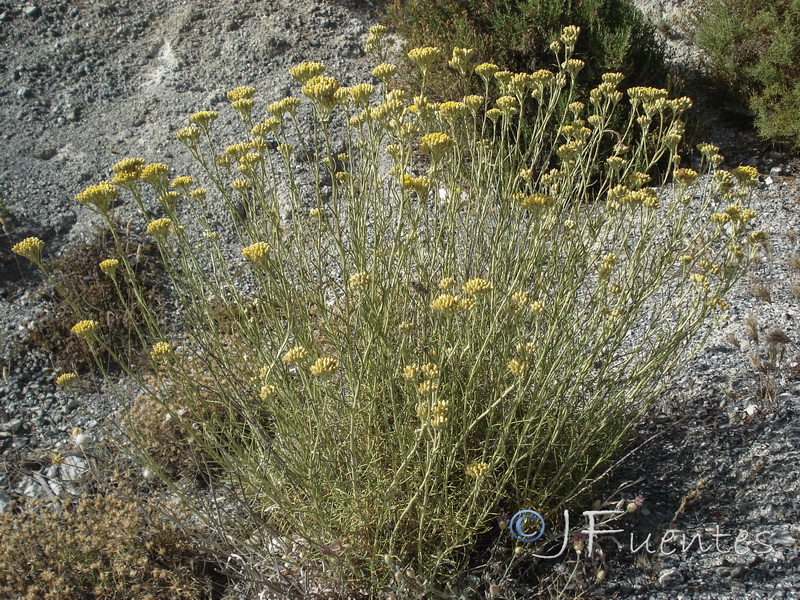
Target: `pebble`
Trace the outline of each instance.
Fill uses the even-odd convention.
[[[41,9],[35,5],[26,7],[23,11],[23,13],[26,17],[35,19],[41,15]]]

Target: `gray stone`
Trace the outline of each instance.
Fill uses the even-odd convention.
[[[0,514],[4,513],[7,511],[10,504],[13,498],[5,492],[0,489]]]
[[[35,5],[26,7],[23,11],[23,13],[26,17],[35,19],[41,15],[41,9]]]
[[[661,572],[658,579],[658,583],[662,588],[671,589],[676,587],[683,582],[684,578],[679,569],[667,569]]]

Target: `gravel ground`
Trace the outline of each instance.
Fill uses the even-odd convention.
[[[320,60],[346,84],[368,79],[372,65],[361,50],[368,27],[375,22],[376,6],[361,2],[221,0],[43,1],[36,3],[0,2],[0,197],[9,209],[0,243],[0,457],[21,467],[0,473],[0,512],[14,494],[42,495],[56,486],[69,487],[87,465],[77,455],[60,468],[31,459],[72,443],[70,432],[74,426],[99,438],[97,419],[115,413],[118,401],[103,388],[85,392],[80,401],[88,410],[54,387],[50,357],[26,348],[27,334],[47,309],[38,292],[40,276],[8,252],[12,243],[32,234],[47,240],[47,252],[57,253],[92,236],[93,222],[75,204],[74,195],[90,183],[108,177],[110,164],[127,155],[169,162],[177,174],[194,173],[190,158],[173,136],[195,110],[222,108],[227,90],[244,83],[258,88],[261,101],[272,102],[294,89],[286,69],[302,60]],[[614,473],[609,490],[625,485],[624,497],[641,494],[645,504],[623,522],[624,532],[600,540],[607,578],[591,592],[597,597],[670,599],[800,598],[798,438],[800,434],[800,367],[798,363],[798,301],[790,288],[800,277],[788,264],[800,240],[800,181],[793,158],[772,151],[748,133],[729,128],[706,107],[708,139],[721,146],[731,165],[752,164],[763,174],[752,205],[760,213],[756,226],[770,233],[769,253],[730,294],[731,317],[666,391],[655,413],[636,428],[641,447]],[[675,65],[701,60],[684,17],[693,0],[640,0],[640,7],[654,17],[674,54]],[[700,535],[706,551],[646,554],[630,552],[630,533],[639,545],[650,533],[655,547],[669,529]],[[769,357],[768,331],[778,329],[791,338],[781,357]],[[757,319],[760,345],[747,333],[746,318]],[[770,303],[753,295],[755,285],[769,291]],[[220,123],[223,132],[234,132],[232,116]],[[749,533],[748,541],[733,547],[740,530]],[[689,89],[690,94],[703,101],[703,89]],[[752,363],[750,355],[760,356],[760,372]]]

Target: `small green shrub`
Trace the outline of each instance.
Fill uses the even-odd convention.
[[[755,0],[704,0],[696,17],[696,42],[710,55],[711,77],[739,102],[744,104],[755,113],[755,126],[763,137],[794,148],[800,148],[800,3],[796,0],[778,0],[766,3]]]
[[[393,0],[387,10],[387,23],[407,41],[409,48],[420,46],[440,46],[449,55],[454,47],[475,48],[477,61],[490,61],[509,71],[532,71],[542,68],[552,68],[556,58],[549,47],[551,42],[558,39],[563,27],[571,24],[581,27],[582,35],[575,49],[575,56],[586,61],[586,69],[581,75],[581,81],[596,84],[604,71],[621,71],[628,75],[630,85],[663,85],[665,76],[663,44],[656,39],[654,25],[650,24],[631,0],[595,0],[576,2],[569,0],[446,0],[431,3],[425,0]],[[435,82],[434,94],[452,97],[464,90],[458,89],[459,79],[439,65],[432,78]]]
[[[683,114],[692,103],[655,88],[630,87],[628,115],[615,130],[625,95],[617,89],[624,76],[610,72],[581,100],[574,80],[584,64],[573,56],[579,30],[567,26],[557,43],[559,69],[499,74],[495,66],[470,62],[468,52],[455,53],[451,64],[464,79],[481,76],[485,93],[435,104],[422,92],[442,51],[434,48],[413,49],[408,56],[420,68],[422,88],[414,98],[402,90],[363,84],[344,89],[319,63],[303,63],[290,71],[306,101],[291,97],[270,104],[260,120],[253,87],[236,88],[227,94],[246,131],[242,142],[219,148],[213,111],[196,112],[176,135],[204,170],[215,196],[188,177],[171,178],[168,165],[130,158],[114,165],[115,180],[89,187],[77,200],[112,223],[113,202],[121,192],[131,195],[143,214],[181,308],[184,331],[166,330],[158,313],[142,301],[139,339],[150,355],[153,377],[132,372],[145,394],[159,402],[181,433],[171,437],[198,447],[212,469],[215,508],[175,485],[168,464],[141,439],[138,454],[234,547],[231,554],[264,566],[276,547],[279,577],[295,584],[309,573],[343,589],[404,590],[419,594],[457,578],[478,538],[495,526],[499,514],[530,507],[549,518],[586,497],[675,367],[690,355],[698,335],[723,317],[725,292],[744,271],[763,234],[747,232],[755,213],[744,206],[755,183],[755,169],[715,170],[723,158],[710,145],[702,145],[703,173],[678,168]],[[82,312],[72,332],[95,351],[119,353],[100,321]],[[15,245],[15,251],[41,265],[44,244],[33,238]],[[212,201],[229,210],[233,230],[214,230]],[[647,186],[657,169],[666,167],[672,185],[659,190]],[[383,57],[383,28],[372,29],[370,48]],[[133,277],[127,253],[119,251],[118,278]],[[223,240],[235,243],[242,255],[232,261],[223,251]],[[388,82],[394,67],[382,64],[375,75]],[[496,80],[502,96],[493,102],[487,90]],[[299,126],[301,110],[311,115],[309,128]],[[156,203],[168,216],[154,218]],[[290,205],[292,220],[281,216]]]

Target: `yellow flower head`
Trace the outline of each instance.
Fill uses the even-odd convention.
[[[366,272],[357,272],[349,277],[348,283],[351,289],[355,291],[358,291],[368,287],[372,280],[371,276]]]
[[[456,313],[460,307],[460,302],[458,298],[450,294],[440,294],[437,298],[432,301],[430,305],[431,309],[442,313],[446,315],[450,315]]]
[[[433,132],[422,137],[420,147],[422,151],[429,154],[434,162],[438,161],[448,151],[454,146],[454,141],[447,134],[440,132]]]
[[[282,358],[282,361],[287,364],[296,364],[304,360],[308,357],[308,352],[302,345],[297,345],[285,353]]]
[[[75,324],[71,329],[72,333],[77,336],[89,340],[94,339],[99,330],[99,324],[93,320],[82,320]]]
[[[173,350],[168,342],[161,341],[163,342],[158,342],[152,346],[150,354],[151,359],[156,362],[165,360],[173,354]]]
[[[732,169],[732,174],[740,184],[745,187],[751,187],[755,185],[758,177],[758,172],[756,168],[751,166],[740,166]]]
[[[429,361],[428,363],[424,364],[419,367],[419,372],[427,379],[437,379],[440,375],[440,371],[438,365]]]
[[[483,63],[476,66],[474,70],[476,74],[486,81],[490,80],[499,70],[498,66],[492,63]]]
[[[98,264],[102,272],[113,279],[115,277],[117,269],[119,265],[119,261],[116,259],[105,259]]]
[[[561,41],[567,46],[574,46],[578,38],[580,31],[580,27],[571,25],[564,27],[561,37]]]
[[[230,187],[235,191],[244,194],[250,187],[250,182],[244,179],[237,179],[231,182]]]
[[[403,178],[403,187],[413,189],[421,200],[427,199],[430,186],[430,182],[429,177],[425,176],[413,177],[407,174],[405,174]]]
[[[609,253],[604,256],[601,264],[598,269],[598,276],[602,279],[607,279],[610,275],[616,263],[617,259],[617,255],[614,253]]]
[[[56,378],[55,383],[58,387],[70,388],[74,386],[78,381],[78,377],[76,373],[72,372],[68,372],[60,375]]]
[[[42,240],[36,237],[29,237],[11,247],[11,251],[37,264],[41,263],[42,254],[45,244]]]
[[[176,138],[182,143],[186,145],[192,145],[198,142],[202,132],[201,129],[195,126],[188,126],[179,130],[176,134]]]
[[[90,186],[75,196],[76,201],[80,204],[87,207],[92,207],[99,213],[104,215],[107,214],[111,207],[111,202],[117,198],[119,191],[111,182],[103,181],[98,184]]]
[[[488,463],[480,461],[476,461],[471,463],[467,466],[465,470],[465,474],[476,479],[479,479],[489,470],[490,466]]]
[[[171,232],[172,220],[168,218],[160,218],[149,223],[146,230],[150,234],[157,238],[164,238]]]
[[[175,191],[169,191],[157,197],[157,202],[169,212],[172,212],[180,199],[180,194]]]
[[[142,169],[140,178],[156,188],[168,186],[167,185],[169,174],[169,169],[168,165],[161,163],[152,163],[147,165]]]
[[[253,136],[264,137],[271,133],[275,132],[282,122],[276,117],[272,117],[257,124],[252,128],[251,133]]]
[[[697,172],[691,169],[686,168],[682,168],[674,171],[673,176],[678,181],[681,186],[688,187],[692,185],[696,180],[698,176]]]
[[[480,95],[469,95],[464,98],[464,103],[469,109],[473,113],[483,106],[484,102],[484,97]]]
[[[326,69],[324,64],[317,62],[303,62],[289,69],[289,73],[293,79],[299,83],[305,84],[310,80],[323,74]]]
[[[300,100],[293,97],[286,97],[279,101],[271,103],[267,108],[269,112],[273,114],[276,118],[281,119],[283,115],[288,113],[292,116],[294,116],[300,104]]]
[[[469,62],[475,54],[475,50],[466,48],[454,47],[452,53],[452,58],[447,64],[453,69],[465,76],[467,72]]]
[[[301,88],[301,92],[313,101],[317,102],[322,108],[328,110],[334,107],[337,103],[336,92],[340,88],[340,84],[334,78],[322,75],[319,75],[308,80],[305,85]]]
[[[440,104],[438,110],[438,114],[447,121],[452,121],[466,117],[469,113],[469,110],[466,104],[462,102],[447,101]]]
[[[206,130],[218,117],[218,113],[214,111],[200,111],[190,115],[189,119],[190,123]]]
[[[391,78],[393,77],[397,70],[397,66],[393,64],[389,63],[381,63],[372,70],[372,75],[385,84],[389,85],[388,84]]]
[[[275,385],[265,384],[260,388],[259,393],[260,398],[265,401],[276,393],[277,389]]]
[[[421,47],[419,48],[414,48],[408,52],[408,59],[424,71],[427,71],[431,64],[442,57],[442,49],[435,47]]]
[[[254,101],[248,98],[244,98],[235,101],[231,103],[232,108],[243,117],[246,117],[250,115],[254,106]]]
[[[438,289],[445,291],[451,289],[456,286],[457,283],[455,279],[451,277],[443,277],[438,284]]]
[[[250,99],[254,96],[256,91],[254,87],[244,86],[242,87],[237,87],[229,91],[228,91],[226,95],[229,101],[234,102],[244,99]]]
[[[310,372],[315,376],[323,378],[331,376],[339,367],[339,362],[337,359],[330,357],[320,357],[314,362],[310,368]]]
[[[420,367],[417,363],[413,363],[408,365],[404,366],[402,373],[403,378],[407,380],[412,381],[416,380],[420,373],[421,372]]]
[[[467,281],[463,286],[463,290],[468,294],[475,296],[486,294],[493,289],[493,285],[487,280],[480,278],[474,278]]]
[[[350,100],[357,106],[367,106],[374,91],[375,87],[371,84],[363,83],[349,88],[349,92]]]
[[[516,376],[520,376],[524,374],[529,368],[529,364],[526,360],[519,358],[513,358],[508,364],[508,369],[510,373]]]
[[[519,201],[520,207],[526,210],[533,211],[537,209],[545,208],[554,205],[554,199],[549,195],[540,193],[536,193],[524,197]]]
[[[198,188],[192,191],[188,194],[192,199],[202,203],[205,199],[207,195],[207,189],[203,188]]]
[[[569,59],[561,65],[563,69],[569,73],[571,77],[575,77],[585,65],[584,61],[577,59]]]
[[[449,401],[444,400],[440,400],[433,403],[430,409],[430,425],[433,427],[438,427],[448,423],[447,413],[449,406]]]
[[[435,380],[428,379],[421,382],[417,387],[417,392],[421,395],[427,395],[432,394],[439,389],[439,383]]]
[[[146,161],[140,158],[125,158],[112,166],[112,171],[115,175],[115,179],[119,182],[125,182],[138,179]]]
[[[259,266],[265,266],[268,262],[271,249],[269,245],[263,242],[258,242],[246,247],[242,251],[242,255],[253,264]]]
[[[185,193],[189,193],[189,189],[193,184],[193,180],[191,176],[181,176],[173,179],[170,186]]]

